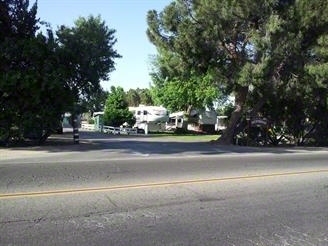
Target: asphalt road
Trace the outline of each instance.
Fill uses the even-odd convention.
[[[328,151],[324,149],[260,149],[252,148],[220,147],[206,143],[191,143],[157,140],[150,138],[116,137],[108,139],[85,134],[81,145],[74,146],[61,142],[57,145],[47,146],[40,148],[18,148],[10,150],[0,150],[0,245],[213,245],[328,245]]]

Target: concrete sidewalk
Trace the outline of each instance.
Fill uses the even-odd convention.
[[[88,149],[92,148],[92,143],[85,141],[82,139],[80,140],[80,144],[74,144],[73,139],[72,133],[68,132],[63,134],[55,134],[49,137],[46,142],[42,145],[34,145],[30,143],[26,143],[15,146],[9,147],[0,147],[0,160],[20,159],[32,157],[39,157],[52,156],[60,154],[63,152],[77,151],[81,151],[84,149]]]

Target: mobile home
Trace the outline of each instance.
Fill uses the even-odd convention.
[[[144,131],[164,131],[165,129],[165,123],[168,122],[169,118],[168,110],[165,108],[161,106],[154,106],[140,105],[137,107],[129,107],[129,111],[133,112],[134,115],[136,119],[136,123],[135,123],[134,127]]]

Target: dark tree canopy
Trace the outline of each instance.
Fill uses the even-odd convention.
[[[292,108],[288,100],[293,94],[283,93],[285,88],[294,88],[302,98],[307,93],[309,98],[314,98],[317,93],[314,89],[319,81],[318,74],[313,74],[315,70],[312,65],[325,63],[324,57],[317,52],[320,41],[327,34],[328,24],[327,12],[328,4],[326,0],[317,0],[313,1],[305,0],[294,1],[268,0],[255,1],[249,0],[230,0],[218,1],[196,0],[175,0],[161,12],[149,11],[147,16],[148,26],[147,34],[150,40],[157,48],[158,56],[155,61],[155,70],[153,76],[154,85],[159,97],[165,95],[164,91],[168,86],[176,88],[185,88],[194,77],[199,78],[191,84],[196,85],[203,78],[210,76],[212,81],[205,88],[214,88],[224,93],[232,93],[235,98],[235,109],[231,116],[228,128],[219,140],[223,143],[232,143],[236,128],[245,111],[250,111],[254,116],[262,112],[266,104],[270,104],[269,100],[281,100],[285,107]],[[320,95],[324,95],[326,85],[321,82]],[[177,90],[171,89],[170,96],[179,100],[172,92]],[[196,91],[200,86],[195,86],[191,91]],[[289,121],[284,117],[283,122]],[[203,97],[207,95],[204,90]],[[193,99],[197,98],[192,94]]]
[[[147,105],[154,105],[154,103],[152,95],[150,89],[146,88],[142,89],[139,88],[135,89],[129,89],[126,93],[126,98],[129,106],[139,106],[140,104]]]
[[[110,72],[114,71],[114,59],[120,57],[113,47],[116,42],[114,35],[116,30],[109,29],[99,17],[80,18],[76,22],[74,27],[70,28],[62,26],[57,32],[57,38],[50,29],[46,35],[37,31],[42,23],[36,18],[37,8],[37,1],[31,7],[28,0],[0,0],[0,7],[0,142],[6,144],[14,140],[35,139],[40,143],[46,140],[49,135],[59,127],[62,115],[66,112],[86,104],[91,99],[102,93],[100,81],[108,78]]]

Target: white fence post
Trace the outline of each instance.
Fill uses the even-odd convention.
[[[87,130],[94,131],[95,129],[95,125],[93,124],[82,123],[81,126],[82,129]]]
[[[123,127],[125,128],[120,127],[106,126],[101,126],[101,129],[98,129],[98,131],[100,130],[101,132],[115,134],[113,135],[120,134],[126,134],[128,135],[133,134],[137,134],[137,129],[135,128],[129,128]],[[96,125],[92,124],[82,123],[81,128],[85,130],[92,131],[96,131],[95,126]],[[148,124],[145,130],[145,134],[148,134]]]

